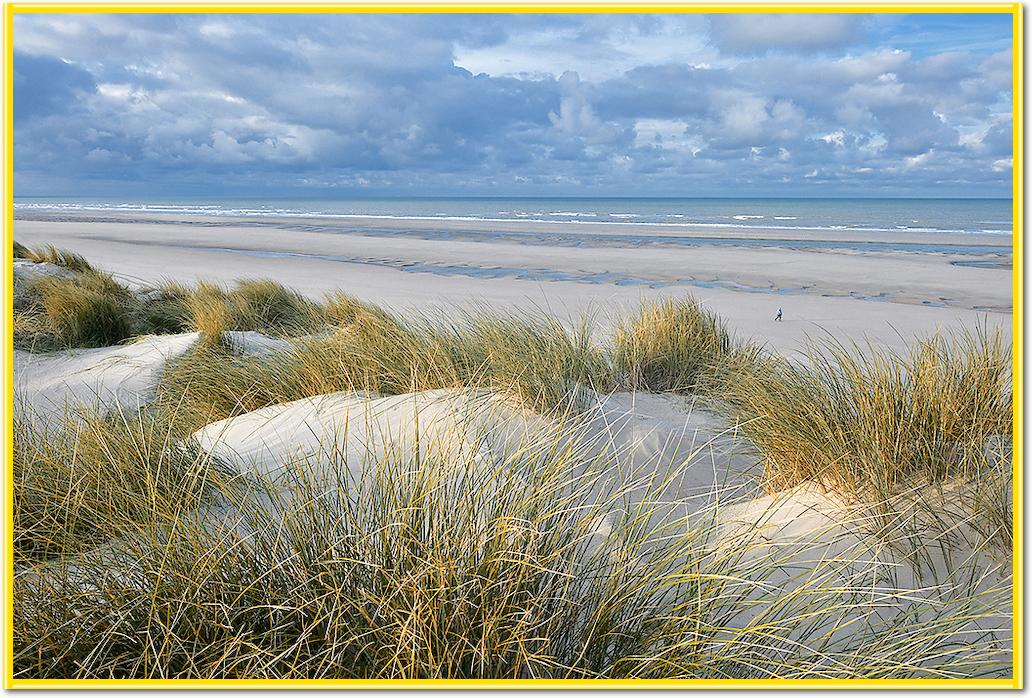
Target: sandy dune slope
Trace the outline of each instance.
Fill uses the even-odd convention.
[[[42,422],[55,418],[78,406],[98,406],[104,409],[135,409],[150,401],[162,370],[168,361],[183,355],[198,341],[198,332],[174,335],[149,336],[125,345],[39,354],[16,350],[14,354],[15,400],[19,415]]]
[[[303,461],[305,470],[336,482],[335,470],[342,465],[354,474],[388,454],[403,462],[430,453],[487,458],[501,463],[530,439],[544,445],[561,438],[576,444],[585,461],[612,470],[612,476],[624,482],[656,476],[657,471],[678,469],[680,475],[670,488],[671,499],[746,486],[754,461],[745,444],[713,416],[676,396],[622,393],[602,397],[593,395],[583,414],[557,421],[527,412],[498,395],[482,390],[438,390],[387,397],[355,393],[336,393],[276,405],[208,425],[193,435],[203,449],[242,472],[278,480]],[[691,460],[691,468],[678,467]]]

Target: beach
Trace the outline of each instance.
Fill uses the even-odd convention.
[[[337,289],[402,312],[427,312],[473,306],[546,312],[565,318],[593,317],[599,337],[608,336],[619,317],[633,310],[641,300],[691,295],[726,319],[735,332],[785,354],[801,351],[811,339],[831,339],[844,344],[871,342],[900,352],[915,339],[945,328],[999,328],[1010,337],[1012,303],[1010,238],[997,234],[898,231],[686,226],[651,224],[438,219],[427,217],[238,217],[175,213],[49,212],[30,211],[16,214],[15,238],[24,245],[51,244],[78,252],[122,281],[144,285],[170,279],[190,283],[203,279],[225,282],[254,277],[270,278],[315,299]],[[773,321],[780,307],[784,321]]]
[[[956,688],[1022,688],[1021,523],[1023,257],[1020,6],[938,9],[847,6],[773,13],[742,7],[565,8],[428,6],[417,13],[365,6],[228,9],[200,5],[138,14],[123,7],[18,6],[8,13],[10,192],[8,483],[9,638],[5,687],[230,687],[242,681],[289,688],[535,688]]]
[[[225,676],[224,656],[272,675],[378,677],[392,674],[398,637],[437,643],[445,616],[459,660],[412,659],[413,674],[493,676],[496,670],[469,664],[470,629],[489,624],[488,642],[506,642],[512,618],[522,647],[544,642],[548,653],[515,654],[520,676],[722,677],[726,665],[746,676],[870,676],[869,657],[885,655],[893,676],[1001,676],[1007,671],[1011,642],[1011,360],[1004,246],[966,237],[918,253],[884,233],[823,234],[741,229],[715,243],[709,230],[677,237],[626,223],[602,241],[588,234],[571,244],[538,222],[506,223],[500,236],[485,222],[312,221],[76,215],[76,220],[18,220],[14,253],[17,671],[24,676],[94,676],[107,670],[108,656],[93,649],[108,637],[150,637],[131,628],[175,618],[167,634],[180,639],[233,620],[211,666],[190,665],[182,675]],[[62,609],[81,603],[84,640],[54,652]],[[676,663],[655,668],[656,646],[675,646]],[[335,629],[308,615],[328,602]],[[370,636],[388,652],[383,658],[366,654]],[[823,350],[800,357],[812,340]]]

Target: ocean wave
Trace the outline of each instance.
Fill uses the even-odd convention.
[[[121,203],[117,204],[85,204],[62,202],[17,202],[13,203],[16,210],[42,210],[127,213],[197,215],[224,217],[265,217],[390,220],[407,221],[453,221],[495,223],[536,223],[553,225],[620,226],[682,228],[744,229],[781,231],[802,230],[819,231],[939,233],[1011,235],[1011,229],[982,228],[976,229],[895,226],[891,227],[867,226],[862,224],[842,225],[838,224],[818,225],[764,225],[753,223],[735,223],[688,221],[653,221],[559,220],[533,216],[546,216],[543,212],[512,211],[499,214],[514,216],[497,218],[473,215],[410,215],[355,213],[343,213],[282,208],[224,208],[218,205],[177,205]],[[731,217],[741,221],[761,220],[766,216],[741,214]],[[640,218],[641,214],[619,213],[608,213],[609,218]],[[656,214],[656,217],[683,218],[683,214]],[[771,216],[776,220],[798,220],[795,216]],[[580,217],[597,217],[598,214],[579,212]],[[1001,221],[1000,225],[1011,225]]]
[[[296,209],[268,208],[253,209],[247,208],[225,208],[219,205],[171,205],[149,204],[95,204],[14,202],[14,209],[76,211],[104,212],[155,213],[225,216],[290,216],[305,215],[305,212]]]

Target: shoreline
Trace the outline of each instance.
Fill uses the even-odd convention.
[[[302,229],[318,227],[348,231],[360,228],[379,230],[466,232],[519,235],[549,235],[563,232],[560,226],[575,226],[575,235],[583,235],[589,229],[591,235],[599,237],[637,236],[645,240],[652,238],[677,238],[688,240],[768,241],[772,242],[885,244],[1010,248],[1012,234],[976,232],[947,232],[939,231],[771,226],[770,227],[703,223],[669,223],[566,220],[518,220],[469,217],[393,216],[340,214],[330,215],[286,215],[250,216],[104,211],[80,211],[70,212],[35,209],[30,213],[15,209],[15,220],[29,221],[126,223],[131,224],[165,223],[186,225],[270,227],[279,226]]]
[[[15,219],[15,238],[24,245],[50,244],[75,251],[124,280],[144,284],[170,279],[190,284],[202,279],[225,283],[248,277],[272,278],[314,299],[334,289],[396,309],[423,311],[471,304],[522,312],[544,309],[572,318],[587,314],[597,317],[601,332],[609,332],[618,317],[644,300],[692,295],[728,319],[735,330],[789,354],[803,349],[809,337],[828,337],[845,343],[869,341],[904,352],[914,338],[952,327],[999,327],[1010,337],[1011,279],[1010,254],[973,254],[971,235],[954,236],[941,252],[917,252],[894,249],[838,249],[749,244],[757,238],[740,237],[744,244],[653,245],[625,246],[599,244],[566,228],[564,240],[534,232],[538,227],[512,222],[513,234],[466,235],[476,226],[468,222],[454,223],[443,236],[422,234],[440,221],[401,230],[382,220],[363,229],[340,225],[299,227],[296,221],[257,221],[163,215],[148,223],[127,216],[77,217],[77,221]],[[786,322],[772,322],[778,308],[784,308]],[[690,242],[705,237],[696,233],[680,237]],[[810,233],[811,243],[823,244],[818,233]],[[641,230],[630,223],[621,228]]]

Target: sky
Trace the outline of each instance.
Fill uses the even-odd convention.
[[[152,196],[341,197],[362,196],[1011,196],[1011,19],[1009,15],[674,15],[179,15],[41,14],[14,17],[14,192],[20,196]]]

